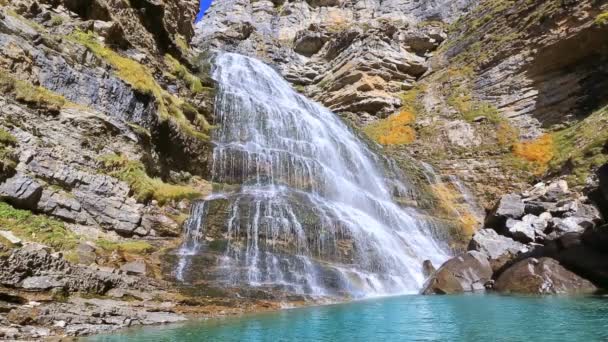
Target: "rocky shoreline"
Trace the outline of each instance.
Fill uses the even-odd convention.
[[[607,165],[599,169],[597,186],[590,188],[588,193],[596,202],[584,195],[569,191],[567,182],[559,180],[547,184],[539,183],[523,193],[504,195],[493,210],[486,218],[485,227],[474,234],[468,246],[468,251],[451,259],[431,274],[423,290],[422,294],[449,294],[479,291],[493,291],[509,294],[592,294],[606,289],[608,282],[608,264],[606,260],[608,228],[601,214],[608,208],[604,206],[608,193]]]

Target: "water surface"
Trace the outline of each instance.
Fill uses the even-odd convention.
[[[555,297],[515,297],[492,295],[469,295],[465,296],[408,296],[381,298],[336,305],[291,309],[273,313],[250,315],[236,318],[216,319],[179,325],[139,328],[113,335],[93,336],[90,341],[278,341],[586,341],[608,341],[608,298],[597,297],[579,298]]]

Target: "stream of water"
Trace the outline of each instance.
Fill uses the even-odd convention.
[[[215,57],[213,75],[218,84],[215,115],[218,128],[213,135],[214,147],[212,176],[214,182],[223,186],[206,200],[196,204],[186,225],[186,240],[181,249],[176,277],[185,282],[192,282],[197,265],[193,258],[219,245],[213,252],[220,255],[212,272],[214,281],[224,287],[280,288],[287,292],[317,296],[346,295],[352,297],[365,297],[391,294],[416,293],[424,281],[421,265],[427,259],[438,265],[447,259],[448,253],[432,234],[438,228],[414,208],[399,205],[393,198],[410,196],[412,189],[390,170],[391,161],[377,154],[331,111],[299,94],[272,68],[258,60],[233,53],[220,53]]]

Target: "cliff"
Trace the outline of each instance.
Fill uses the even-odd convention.
[[[390,157],[406,174],[414,194],[393,196],[404,208],[418,208],[449,231],[439,232],[457,254],[469,250],[432,273],[424,292],[446,293],[493,288],[502,292],[585,293],[608,286],[605,274],[607,190],[608,135],[607,79],[608,39],[608,1],[384,0],[216,0],[201,23],[193,25],[199,3],[194,0],[0,0],[0,273],[0,332],[3,338],[39,338],[58,335],[83,335],[135,325],[181,321],[190,315],[217,315],[278,308],[276,301],[266,292],[250,290],[245,298],[232,291],[209,288],[204,281],[190,286],[175,281],[176,248],[182,243],[183,227],[194,202],[226,184],[211,183],[216,84],[210,78],[211,51],[221,49],[259,58],[274,67],[299,92],[333,110],[377,152]],[[208,258],[200,257],[200,280],[209,276]],[[230,214],[219,200],[218,218]],[[477,270],[456,280],[449,274]],[[223,238],[220,227],[213,233],[219,242]]]

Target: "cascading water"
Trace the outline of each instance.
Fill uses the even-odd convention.
[[[297,93],[270,67],[255,59],[232,53],[220,53],[215,57],[213,76],[218,84],[215,115],[218,128],[212,137],[215,143],[212,174],[216,189],[212,195],[195,205],[186,224],[185,238],[176,272],[178,280],[193,281],[192,273],[199,267],[204,269],[206,279],[224,287],[246,287],[275,289],[297,294],[367,296],[417,292],[424,281],[421,268],[422,261],[428,259],[437,266],[447,259],[447,253],[432,237],[432,223],[414,209],[400,206],[392,199],[395,195],[407,191],[406,187],[388,176],[383,158],[376,155],[331,111]],[[194,259],[202,254],[207,255],[202,262]]]

